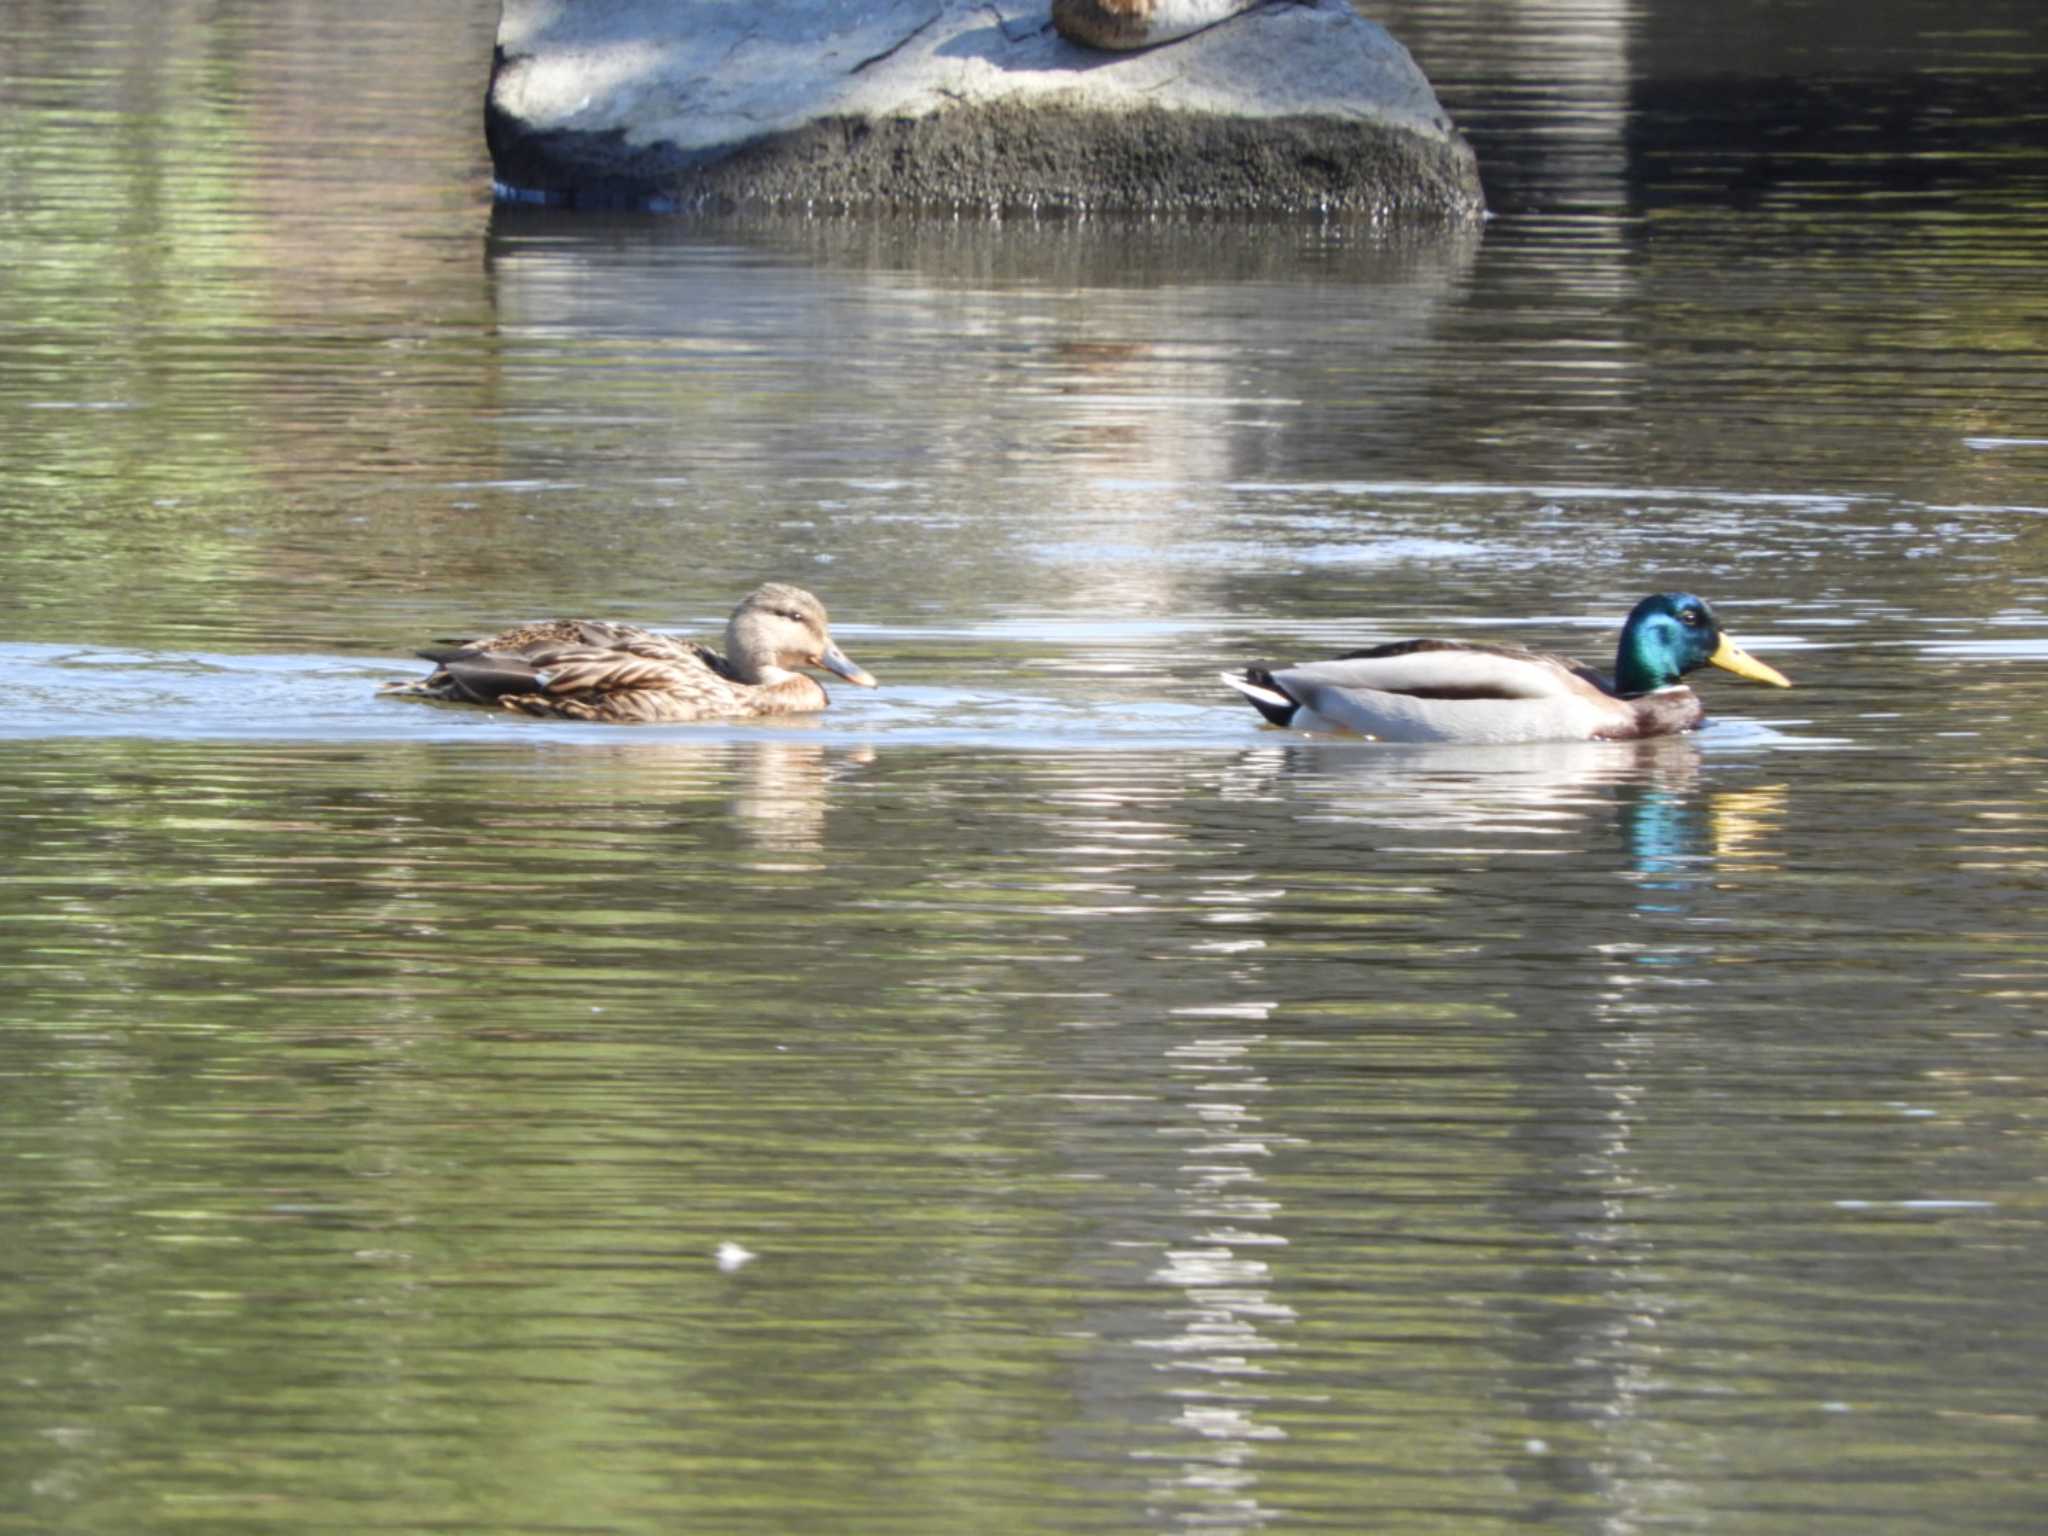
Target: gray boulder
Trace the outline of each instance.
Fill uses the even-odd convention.
[[[486,125],[501,197],[605,206],[866,206],[1003,210],[1321,210],[1466,219],[1483,211],[1475,160],[1406,50],[1343,0],[1276,0],[1239,12],[1235,0],[1216,0],[1218,22],[1160,45],[1115,54],[1076,44],[1055,32],[1044,0],[503,0]]]

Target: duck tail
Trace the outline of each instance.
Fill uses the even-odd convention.
[[[1253,666],[1246,669],[1241,675],[1226,672],[1219,675],[1223,682],[1245,696],[1270,724],[1285,727],[1291,724],[1301,705],[1283,690],[1266,667]]]
[[[507,697],[534,694],[545,691],[546,681],[539,669],[518,658],[471,652],[452,652],[436,658],[438,664],[426,678],[388,683],[379,688],[380,694],[404,697],[417,697],[490,706],[501,704]]]

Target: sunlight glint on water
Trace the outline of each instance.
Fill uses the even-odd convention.
[[[1807,7],[1415,4],[1384,10],[1478,146],[1497,217],[1483,230],[789,217],[579,220],[490,207],[477,112],[498,8],[15,7],[1,54],[0,661],[0,1072],[10,1389],[0,1396],[0,1503],[24,1530],[277,1529],[826,1533],[1693,1530],[2032,1532],[2038,1524],[2044,947],[2044,382],[2038,7]],[[1702,681],[1713,725],[1683,740],[1445,752],[1264,730],[1215,673],[1427,633],[1541,646],[1605,664],[1628,605],[1673,585],[1701,591],[1794,691]],[[555,724],[377,697],[424,643],[566,611],[716,635],[737,595],[770,575],[814,587],[879,689],[805,720],[637,730]]]

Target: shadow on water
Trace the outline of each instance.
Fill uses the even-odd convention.
[[[694,251],[722,262],[736,256],[756,258],[744,269],[769,282],[773,266],[828,272],[901,274],[940,289],[987,286],[1005,291],[1150,290],[1162,284],[1297,283],[1306,274],[1377,287],[1442,286],[1469,270],[1484,236],[1477,225],[1407,226],[1312,216],[1260,219],[1192,216],[974,219],[915,215],[888,218],[764,211],[719,216],[592,214],[566,220],[555,212],[501,203],[491,209],[487,261],[574,255],[593,262],[633,254],[620,268],[643,272],[654,258],[690,263]],[[704,303],[669,315],[675,324],[702,323],[733,311],[707,294]],[[651,318],[641,309],[632,316],[641,325]]]
[[[2032,123],[2048,77],[2048,38],[2033,0],[1998,0],[1973,8],[1965,27],[1941,0],[1804,0],[1798,4],[1758,3],[1625,5],[1589,0],[1537,7],[1474,7],[1457,0],[1388,0],[1372,13],[1407,43],[1478,152],[1491,208],[1511,218],[1549,210],[1636,215],[1685,205],[1839,215],[1881,201],[1888,219],[2048,184],[2048,160]]]

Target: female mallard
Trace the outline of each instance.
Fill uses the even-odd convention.
[[[795,667],[822,667],[864,688],[878,684],[831,641],[825,608],[813,594],[788,584],[768,583],[751,592],[735,609],[726,629],[726,653],[621,622],[556,619],[519,626],[485,638],[420,652],[436,669],[424,679],[385,685],[385,693],[499,707],[534,715],[594,721],[677,722],[819,711],[830,701],[821,684]]]
[[[1383,645],[1337,659],[1278,670],[1256,667],[1222,679],[1247,696],[1269,723],[1307,730],[1341,730],[1394,742],[1512,743],[1563,740],[1622,740],[1673,734],[1697,728],[1706,717],[1702,703],[1681,678],[1707,663],[1780,688],[1793,686],[1781,673],[1750,656],[1723,633],[1709,604],[1686,593],[1647,596],[1632,610],[1622,629],[1613,680],[1564,657],[1513,648],[1444,640],[1413,640]]]

